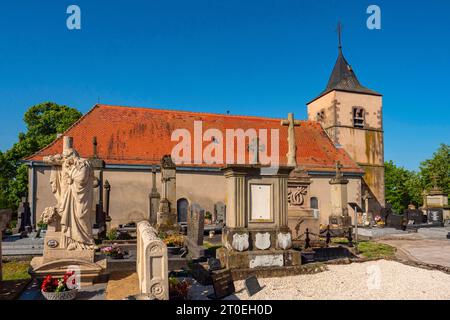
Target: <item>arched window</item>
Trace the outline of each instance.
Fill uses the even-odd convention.
[[[189,205],[188,199],[182,198],[177,200],[177,209],[178,223],[187,223],[187,217]]]
[[[365,126],[365,112],[363,108],[361,107],[353,107],[353,126],[356,128],[364,128]]]
[[[311,205],[311,208],[314,209],[319,209],[318,202],[318,201],[317,197],[311,197],[310,201]]]

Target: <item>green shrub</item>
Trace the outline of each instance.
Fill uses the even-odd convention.
[[[107,239],[113,241],[118,239],[118,233],[116,228],[111,228],[113,229],[108,230],[106,236]]]

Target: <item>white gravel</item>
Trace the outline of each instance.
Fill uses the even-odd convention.
[[[355,263],[347,265],[329,265],[327,271],[312,275],[301,275],[288,277],[259,279],[263,290],[250,298],[247,294],[243,281],[235,281],[236,294],[228,297],[229,301],[235,299],[244,300],[326,300],[335,299],[339,300],[376,299],[434,299],[450,299],[450,275],[440,271],[430,270],[409,266],[393,261],[380,260],[375,262]],[[190,292],[191,298],[195,300],[207,299],[207,295],[213,292],[212,286],[205,287],[195,283]]]

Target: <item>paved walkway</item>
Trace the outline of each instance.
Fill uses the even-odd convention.
[[[392,239],[388,240],[380,240],[379,242],[393,246],[397,248],[397,257],[399,258],[427,264],[438,265],[450,268],[450,240],[419,239],[413,239],[409,240],[401,239],[395,240]]]
[[[35,238],[37,233],[33,232],[26,238],[21,239],[19,235],[14,235],[6,237],[2,242],[2,252],[3,256],[12,256],[35,255],[43,255],[44,241],[45,234],[43,231],[40,238]]]

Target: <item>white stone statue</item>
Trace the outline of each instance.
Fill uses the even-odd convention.
[[[65,140],[64,152],[60,155],[49,156],[44,158],[44,162],[50,164],[54,165],[51,175],[50,182],[53,193],[57,200],[56,211],[60,218],[61,231],[65,248],[69,250],[76,250],[93,249],[95,245],[92,234],[92,221],[93,189],[97,184],[92,167],[89,161],[80,157],[76,151],[71,146],[71,140]]]

